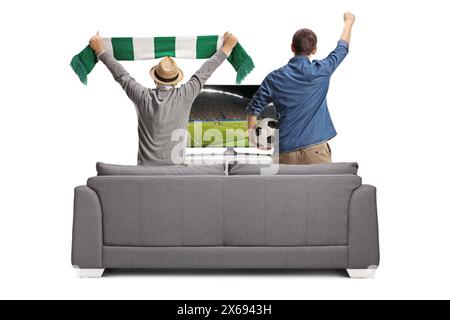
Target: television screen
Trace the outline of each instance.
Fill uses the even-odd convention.
[[[253,95],[258,89],[259,85],[230,85],[226,86],[216,85],[210,85],[205,87],[194,102],[191,110],[188,128],[188,137],[187,142],[189,148],[222,148],[226,147],[245,148],[249,147],[247,127],[247,118],[246,109]],[[270,104],[259,117],[262,118],[269,117],[276,118],[274,106]]]

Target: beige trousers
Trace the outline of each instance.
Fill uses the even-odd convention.
[[[331,150],[329,144],[327,142],[305,148],[290,152],[282,153],[279,156],[279,164],[286,164],[307,165],[312,164],[331,163],[332,159]]]

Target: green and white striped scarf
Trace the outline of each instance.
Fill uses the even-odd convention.
[[[133,38],[132,37],[110,38],[103,38],[105,50],[110,51],[117,60],[131,61],[136,60],[148,60],[161,58],[167,56],[190,59],[206,59],[211,57],[222,46],[223,40],[223,36],[176,37]],[[88,45],[84,50],[74,56],[70,64],[72,68],[82,82],[87,85],[87,77],[98,61],[95,53]],[[240,44],[238,43],[228,58],[228,60],[237,72],[236,83],[240,84],[243,79],[253,70],[254,66],[253,61]]]

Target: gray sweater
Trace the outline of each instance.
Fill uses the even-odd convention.
[[[183,163],[185,157],[186,141],[186,130],[193,101],[197,97],[206,81],[227,57],[223,50],[218,50],[210,59],[206,61],[198,71],[193,75],[189,81],[180,87],[158,87],[154,89],[146,88],[137,82],[109,52],[105,52],[99,55],[99,60],[103,62],[110,71],[115,79],[122,87],[135,106],[138,117],[139,149],[138,156],[138,164],[155,166],[179,164]]]

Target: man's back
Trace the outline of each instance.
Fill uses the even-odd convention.
[[[135,104],[138,117],[139,151],[138,152],[138,163],[142,165],[165,165],[172,164],[177,161],[174,156],[181,162],[184,155],[185,133],[182,129],[187,127],[190,112],[192,103],[195,97],[182,93],[182,88],[164,87],[159,87],[155,89],[148,89],[146,93],[149,97],[143,98],[148,101],[142,101],[140,105]],[[176,136],[177,130],[180,130],[178,136]]]
[[[273,102],[277,112],[280,130],[280,152],[289,152],[325,142],[334,137],[336,133],[328,109],[326,97],[328,92],[330,77],[348,53],[348,43],[341,39],[335,49],[326,59],[310,61],[308,57],[302,55],[298,55],[291,59],[287,65],[270,73],[263,82],[260,89],[255,95],[247,110],[249,115],[258,115],[268,103]]]
[[[116,81],[120,84],[134,104],[138,117],[139,148],[138,155],[138,165],[167,165],[180,164],[184,161],[186,130],[192,104],[206,81],[223,61],[228,57],[222,50],[218,50],[211,58],[207,60],[188,82],[178,88],[171,86],[159,86],[155,89],[146,88],[137,82],[109,52],[102,53],[99,58],[111,72]]]

